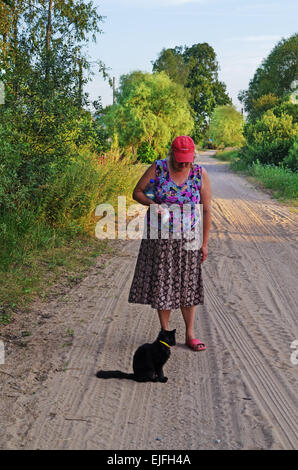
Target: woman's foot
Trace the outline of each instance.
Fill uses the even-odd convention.
[[[206,350],[206,348],[205,344],[198,339],[196,338],[187,338],[185,343],[188,347],[194,351],[199,351]]]

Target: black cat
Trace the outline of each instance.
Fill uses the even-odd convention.
[[[169,358],[171,353],[170,350],[170,346],[174,346],[176,344],[175,335],[176,329],[169,331],[162,329],[161,330],[156,340],[152,343],[146,343],[140,346],[136,351],[133,358],[133,369],[134,373],[129,374],[118,370],[112,371],[105,371],[101,370],[97,372],[96,377],[105,379],[112,378],[124,379],[124,378],[141,382],[167,382],[168,378],[163,375],[163,367]]]

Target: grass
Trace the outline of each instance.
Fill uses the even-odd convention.
[[[239,152],[236,148],[236,150],[222,151],[217,151],[216,155],[214,155],[214,157],[222,161],[228,161],[233,162],[238,160],[239,158]]]
[[[238,150],[231,150],[229,151],[220,151],[213,156],[222,161],[228,161],[232,170],[242,173],[250,177],[251,181],[258,184],[263,188],[269,190],[273,197],[293,207],[298,207],[298,173],[295,173],[290,170],[272,165],[265,165],[255,162],[251,165],[247,165],[244,161],[240,159],[239,152]]]
[[[42,250],[29,252],[21,264],[15,263],[11,265],[4,271],[0,270],[0,297],[1,301],[0,312],[0,325],[8,325],[16,313],[27,308],[31,301],[37,298],[46,299],[53,291],[56,285],[60,284],[59,289],[62,287],[72,286],[84,277],[90,266],[96,263],[96,259],[100,254],[107,253],[112,253],[112,249],[108,241],[95,239],[87,235],[79,235],[69,243],[62,243],[58,246],[50,246]]]
[[[96,258],[102,254],[112,253],[113,248],[110,240],[100,240],[95,237],[95,226],[98,220],[95,216],[95,209],[99,204],[107,202],[115,206],[117,215],[117,201],[118,195],[127,196],[127,205],[132,202],[132,191],[136,183],[145,170],[146,166],[139,164],[133,165],[129,162],[115,158],[97,168],[92,160],[92,166],[88,167],[85,173],[77,171],[76,181],[73,177],[69,185],[67,178],[71,179],[71,175],[59,180],[47,192],[47,200],[52,210],[56,209],[52,201],[56,201],[57,195],[62,197],[61,211],[58,215],[56,226],[47,224],[47,216],[40,220],[28,210],[22,219],[21,231],[18,231],[13,218],[7,220],[8,234],[6,238],[6,245],[2,245],[0,252],[0,327],[6,325],[12,321],[20,311],[26,310],[32,300],[37,298],[46,299],[52,292],[71,285],[80,281],[91,266],[96,263]],[[79,216],[75,217],[76,213],[70,210],[74,195],[83,195],[86,199],[87,189],[90,193],[86,213],[81,205]],[[78,180],[81,187],[77,188],[72,185]],[[96,170],[96,178],[92,174]]]
[[[0,325],[3,324],[1,325],[6,325],[10,323],[11,319],[11,317],[10,313],[0,313]]]

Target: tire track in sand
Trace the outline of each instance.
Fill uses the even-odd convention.
[[[255,399],[271,424],[273,432],[277,433],[281,444],[285,448],[296,448],[298,431],[297,418],[297,400],[293,391],[297,380],[297,371],[290,362],[290,346],[296,327],[296,306],[294,300],[297,296],[295,258],[297,254],[292,243],[295,238],[296,226],[296,217],[288,212],[280,221],[281,208],[276,207],[277,203],[270,201],[263,205],[263,200],[253,195],[248,199],[234,198],[230,200],[228,188],[222,199],[223,188],[219,184],[221,199],[213,199],[213,224],[218,232],[223,230],[221,215],[224,213],[224,245],[213,253],[212,260],[222,256],[226,264],[220,262],[217,266],[213,263],[207,265],[206,296],[214,312],[213,321],[225,342],[238,359],[238,366],[245,370],[243,377]],[[222,173],[230,185],[237,178],[222,166]],[[282,261],[285,256],[289,264],[284,268]],[[275,270],[270,266],[275,261],[279,268]],[[215,243],[212,235],[209,251]],[[281,368],[286,370],[281,374]],[[254,274],[259,272],[260,277]]]
[[[141,384],[125,380],[99,380],[94,375],[99,368],[131,371],[133,353],[141,343],[154,341],[159,329],[157,313],[148,306],[127,304],[127,299],[139,245],[138,241],[122,242],[123,251],[108,261],[104,269],[91,269],[89,275],[70,291],[69,303],[58,302],[55,306],[55,328],[64,331],[68,328],[75,330],[73,342],[67,351],[51,350],[52,344],[48,344],[52,363],[67,366],[52,371],[32,397],[25,378],[21,388],[27,392],[10,408],[13,415],[20,401],[25,400],[27,411],[31,407],[35,410],[32,417],[22,407],[18,414],[18,419],[3,436],[9,436],[0,446],[6,448],[43,449],[162,449],[289,449],[297,447],[296,399],[293,392],[298,370],[289,362],[290,352],[288,341],[295,335],[293,307],[295,294],[294,275],[294,217],[263,193],[254,189],[242,178],[229,172],[226,166],[208,157],[208,153],[199,159],[208,170],[213,189],[213,215],[208,258],[203,267],[203,277],[205,288],[205,305],[197,307],[195,327],[198,337],[207,344],[207,351],[196,354],[184,346],[184,324],[180,311],[172,311],[170,328],[177,328],[177,343],[165,368],[169,381],[165,384]],[[13,353],[7,366],[13,368]]]

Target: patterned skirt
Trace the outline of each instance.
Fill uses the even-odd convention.
[[[179,240],[172,237],[168,239],[161,238],[155,239],[142,239],[138,255],[137,261],[128,299],[128,303],[150,304],[153,309],[177,309],[184,306],[192,306],[204,303],[204,293],[202,277],[201,253],[199,249],[189,249],[189,244],[190,238],[182,236]]]

